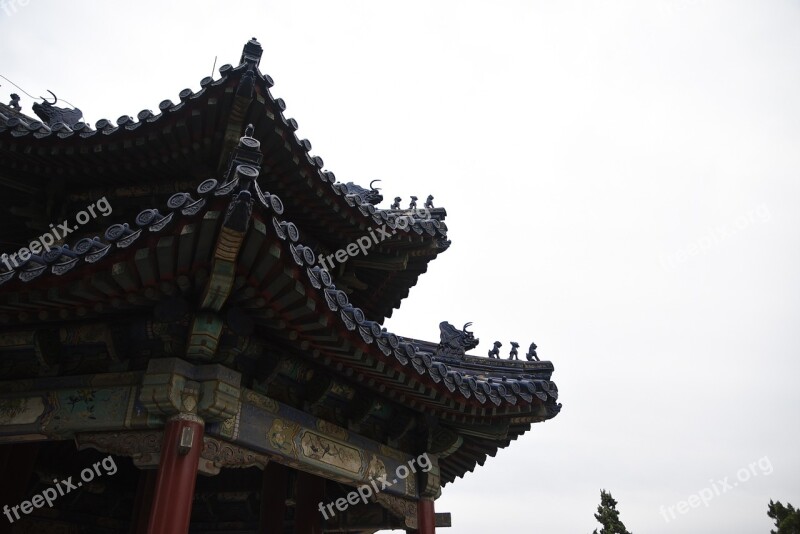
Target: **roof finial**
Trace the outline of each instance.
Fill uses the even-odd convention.
[[[262,47],[255,37],[254,37],[244,45],[242,55],[240,60],[240,64],[248,63],[257,68],[258,68],[263,51]]]

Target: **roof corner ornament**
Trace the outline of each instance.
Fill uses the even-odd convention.
[[[239,138],[238,144],[232,151],[229,157],[228,166],[225,175],[226,183],[230,183],[236,176],[236,171],[240,165],[248,165],[254,167],[259,173],[263,157],[260,150],[260,142],[253,137],[254,133],[254,128],[252,124],[248,124],[245,128],[243,136]]]
[[[8,106],[16,111],[21,111],[21,107],[19,103],[20,101],[20,97],[17,93],[12,93],[10,96],[11,100],[8,105]]]
[[[416,202],[418,199],[418,197],[412,195],[410,198],[411,198],[411,201],[409,205],[409,210],[414,210],[417,208],[417,204]]]
[[[440,332],[440,342],[434,354],[439,357],[446,357],[463,359],[467,351],[476,347],[479,343],[479,339],[474,337],[474,333],[466,329],[473,323],[467,322],[460,331],[446,320],[439,324]]]
[[[502,348],[502,343],[498,341],[494,341],[493,348],[488,352],[488,356],[489,358],[498,359],[500,358],[499,354],[499,350],[501,346]]]
[[[249,63],[247,71],[241,77],[238,88],[236,90],[236,96],[248,99],[252,99],[253,97],[255,86],[255,80],[254,67],[252,63]]]
[[[253,209],[254,200],[250,188],[257,178],[259,173],[258,167],[243,164],[236,167],[234,180],[239,189],[232,194],[232,199],[229,205],[223,221],[223,226],[243,235],[248,229]]]
[[[433,209],[434,207],[433,202],[434,196],[429,194],[425,202],[424,207],[427,209]]]
[[[520,343],[512,341],[510,343],[512,347],[512,348],[509,355],[509,360],[519,360],[518,356],[518,352],[519,344]]]
[[[48,90],[55,100],[51,104],[43,97],[39,97],[44,101],[41,103],[35,103],[31,106],[34,112],[47,126],[51,127],[58,123],[62,123],[71,128],[80,121],[83,117],[82,111],[77,108],[72,109],[56,107],[55,104],[59,101],[53,92]]]
[[[396,209],[394,210],[400,209],[400,203],[402,200],[402,198],[398,196],[394,198],[394,202],[391,204],[390,209]]]
[[[216,189],[213,195],[218,196],[231,195],[232,199],[224,219],[223,225],[231,230],[244,233],[249,226],[255,199],[266,208],[271,209],[277,213],[282,213],[282,205],[277,197],[261,190],[258,181],[261,171],[261,165],[263,158],[260,148],[260,143],[254,136],[254,128],[252,124],[245,126],[244,135],[240,137],[238,145],[234,148],[229,157],[228,169],[225,174],[225,182]]]
[[[540,361],[536,351],[537,347],[537,345],[536,344],[532,342],[526,355],[526,359],[529,361]]]
[[[348,195],[356,195],[360,198],[359,203],[363,203],[365,202],[374,205],[376,205],[383,201],[383,197],[380,192],[380,188],[376,188],[373,184],[380,181],[378,178],[370,182],[369,189],[364,188],[351,181],[344,184]]]
[[[244,45],[240,60],[240,64],[247,64],[257,69],[260,63],[263,51],[263,49],[261,45],[255,37],[254,37]]]

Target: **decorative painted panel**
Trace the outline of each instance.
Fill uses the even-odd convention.
[[[353,486],[367,484],[373,479],[384,476],[388,485],[382,490],[387,493],[413,498],[417,497],[417,473],[409,472],[407,478],[401,480],[395,475],[399,466],[408,467],[415,457],[364,437],[247,389],[243,389],[239,415],[232,420],[207,425],[207,434],[231,440],[238,446],[268,455],[287,465]]]

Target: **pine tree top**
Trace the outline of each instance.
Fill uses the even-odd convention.
[[[599,532],[596,528],[592,534],[631,534],[619,518],[619,513],[616,508],[618,502],[612,497],[611,493],[601,489],[601,502],[597,509],[597,513],[594,516],[603,527]]]

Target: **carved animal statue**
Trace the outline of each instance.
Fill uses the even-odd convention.
[[[424,205],[426,209],[433,209],[434,207],[433,202],[434,196],[429,194]]]
[[[511,344],[512,348],[510,352],[509,359],[514,360],[518,360],[518,352],[519,344],[516,342],[514,342],[512,340]]]
[[[488,357],[491,358],[495,358],[499,359],[499,349],[502,345],[502,343],[498,341],[495,341],[494,344],[493,349],[489,350]]]
[[[383,196],[379,193],[380,189],[373,186],[374,182],[378,182],[381,180],[372,180],[370,183],[370,189],[364,188],[352,182],[345,183],[345,186],[349,194],[358,194],[364,201],[374,205],[376,205],[383,201]]]
[[[390,209],[400,209],[400,203],[402,199],[401,197],[395,197],[394,200],[395,201],[391,204]]]
[[[61,108],[54,106],[58,102],[56,95],[49,91],[55,100],[52,103],[48,102],[44,98],[42,103],[35,103],[31,106],[34,112],[47,126],[52,126],[57,123],[63,123],[71,127],[80,122],[83,116],[81,110],[76,108],[75,109]]]
[[[538,356],[536,352],[537,346],[536,344],[532,342],[526,355],[526,359],[529,361],[540,361]]]
[[[467,351],[476,347],[479,343],[479,339],[475,338],[474,334],[466,329],[473,323],[466,323],[461,331],[458,330],[447,321],[442,321],[439,326],[440,330],[440,343],[436,350],[436,356],[456,357],[463,358]]]
[[[419,198],[415,196],[411,196],[411,201],[408,209],[411,210],[415,209],[417,208],[417,204],[416,202],[418,199]]]
[[[21,107],[19,103],[20,101],[20,97],[19,95],[14,93],[10,95],[11,100],[8,105],[11,108],[17,111],[21,111]]]

